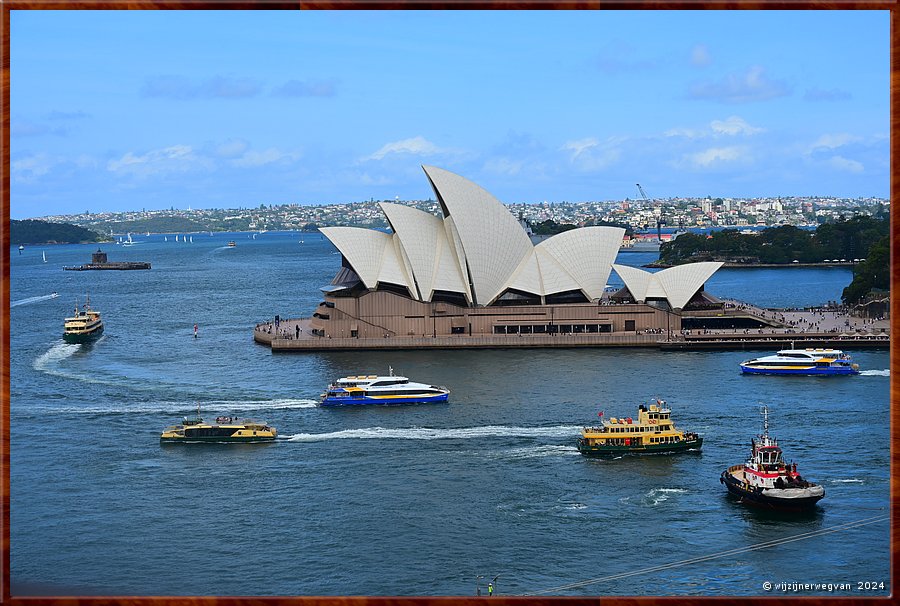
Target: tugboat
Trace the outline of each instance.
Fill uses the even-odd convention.
[[[582,436],[578,441],[578,450],[585,456],[610,456],[634,453],[659,454],[701,450],[703,438],[692,432],[684,432],[676,428],[670,416],[671,410],[664,400],[657,399],[654,404],[639,406],[637,419],[627,418],[612,418],[607,421],[601,421],[601,427],[585,427],[582,431]]]
[[[88,297],[81,311],[76,303],[74,316],[65,318],[64,325],[64,333],[63,338],[66,343],[76,344],[88,342],[100,337],[104,328],[99,312],[91,309]]]
[[[389,368],[389,376],[368,375],[350,376],[337,379],[321,396],[321,406],[368,405],[374,404],[379,405],[447,402],[450,391],[445,387],[412,382],[406,377],[394,375],[393,368]]]
[[[806,349],[791,349],[778,351],[775,355],[771,355],[742,362],[740,366],[743,373],[752,374],[791,375],[859,375],[859,366],[851,361],[851,357],[840,350],[834,349],[808,348]]]
[[[786,464],[782,457],[782,451],[776,440],[768,435],[768,426],[767,407],[763,407],[764,433],[751,440],[751,457],[745,464],[731,466],[723,472],[720,479],[730,493],[740,498],[741,503],[771,510],[795,512],[807,511],[813,508],[817,502],[826,495],[822,486],[804,480],[797,471],[796,463]]]
[[[227,246],[232,248],[237,246],[235,241],[229,241],[227,244]]]
[[[229,416],[217,418],[215,423],[205,422],[200,416],[200,407],[198,403],[196,418],[184,417],[182,424],[167,427],[162,433],[160,439],[161,443],[243,443],[270,442],[275,440],[277,436],[277,430],[266,423]]]

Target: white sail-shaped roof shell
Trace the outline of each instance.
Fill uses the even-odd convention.
[[[673,309],[680,309],[684,307],[703,285],[723,264],[722,262],[701,262],[675,266],[654,274],[654,278],[662,287],[670,304]]]
[[[612,267],[623,281],[626,287],[635,301],[640,302],[646,301],[648,291],[653,275],[652,273],[638,268],[623,265],[613,264]]]
[[[589,299],[596,300],[602,297],[611,270],[611,266],[617,255],[625,230],[621,228],[597,226],[571,230],[553,236],[535,246],[535,249],[546,253],[554,258],[576,282]],[[552,294],[559,291],[547,291],[542,294]]]
[[[511,275],[532,251],[533,245],[517,221],[502,203],[485,190],[467,179],[445,170],[429,166],[423,167],[441,203],[447,218],[451,218],[461,245],[467,271],[472,284],[476,303],[483,305],[489,304],[504,290]]]
[[[515,271],[508,284],[508,288],[526,292],[539,296],[544,294],[544,289],[541,269],[539,264],[537,252],[533,249],[531,253],[520,264],[519,268]]]
[[[319,231],[328,238],[348,261],[367,288],[375,288],[378,281],[384,249],[391,241],[391,234],[368,229],[352,227],[322,227]]]
[[[418,299],[426,301],[430,300],[434,290],[443,290],[467,294],[467,289],[446,233],[444,222],[439,218],[426,212],[407,206],[389,203],[379,203],[395,233],[397,241],[408,261]]]
[[[396,234],[389,234],[374,230],[351,227],[327,227],[319,229],[338,249],[347,260],[367,288],[374,289],[380,281],[405,286],[412,295],[415,291],[399,248],[399,243],[395,243]]]
[[[709,278],[722,266],[722,262],[700,262],[671,267],[656,273],[648,272],[634,267],[619,265],[612,266],[622,279],[635,301],[642,302],[649,298],[665,298],[673,309],[682,309],[698,291]]]
[[[520,225],[505,206],[483,189],[460,176],[435,167],[423,167],[440,201],[445,217],[441,218],[411,207],[387,203],[380,205],[395,233],[350,227],[330,227],[320,229],[336,246],[367,288],[376,290],[381,282],[405,287],[414,300],[432,301],[436,291],[461,293],[470,304],[489,305],[507,290],[512,289],[542,297],[579,289],[589,300],[602,298],[611,268],[616,270],[635,300],[642,302],[652,298],[666,298],[674,309],[683,308],[705,282],[723,264],[712,262],[677,266],[654,274],[632,267],[613,264],[624,234],[624,229],[611,227],[586,227],[557,234],[534,246]]]

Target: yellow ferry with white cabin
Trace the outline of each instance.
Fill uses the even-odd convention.
[[[599,427],[584,427],[578,443],[578,450],[585,456],[609,456],[634,453],[659,454],[687,451],[700,451],[704,439],[694,432],[685,432],[675,427],[671,414],[671,410],[664,400],[657,399],[653,404],[639,406],[637,418],[612,418],[602,421]]]

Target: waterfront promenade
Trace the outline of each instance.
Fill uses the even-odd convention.
[[[282,320],[257,324],[254,330],[254,341],[272,348],[272,352],[289,352],[331,350],[412,349],[564,348],[589,347],[633,347],[690,350],[695,349],[776,349],[790,347],[834,347],[844,349],[867,348],[889,348],[889,319],[868,319],[850,315],[838,309],[815,309],[794,310],[764,309],[741,302],[729,301],[729,308],[771,323],[769,327],[748,329],[731,328],[671,331],[592,333],[457,335],[439,337],[425,336],[387,336],[383,338],[353,338],[342,335],[317,336],[312,334],[308,318]]]

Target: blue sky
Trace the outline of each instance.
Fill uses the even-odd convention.
[[[232,208],[285,203],[318,204],[392,198],[417,199],[433,196],[420,164],[440,166],[471,179],[506,203],[637,198],[639,182],[651,197],[816,195],[889,197],[889,13],[885,11],[615,11],[603,12],[457,11],[387,12],[187,11],[11,11],[11,217],[164,208]]]

